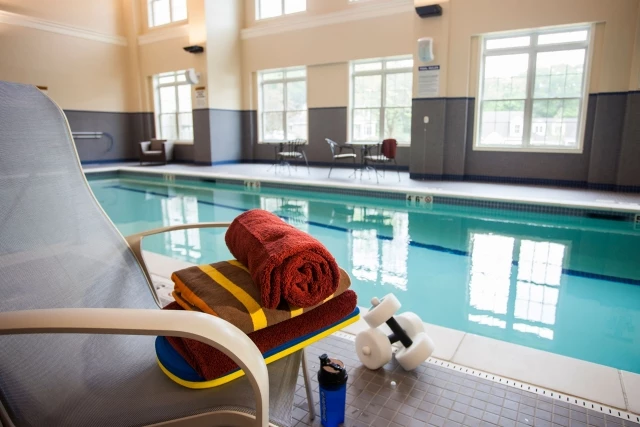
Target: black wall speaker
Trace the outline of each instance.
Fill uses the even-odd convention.
[[[442,16],[443,10],[441,6],[437,4],[433,5],[416,7],[416,13],[422,18]]]
[[[205,50],[204,49],[202,46],[194,45],[193,46],[189,46],[182,48],[186,51],[190,53],[195,53],[193,54],[201,53]]]

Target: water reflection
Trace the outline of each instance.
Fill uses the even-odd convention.
[[[332,224],[348,229],[348,238],[351,256],[351,272],[356,279],[383,285],[389,285],[399,290],[407,290],[409,238],[409,221],[407,213],[375,208],[356,206],[350,206],[346,208],[335,208],[332,213]]]
[[[198,199],[193,196],[184,196],[164,199],[160,200],[162,212],[162,218],[163,226],[168,226],[199,222],[198,207]],[[170,248],[170,252],[180,255],[182,259],[188,259],[197,262],[202,256],[201,250],[200,231],[196,229],[174,231],[167,233],[163,233],[165,247]]]
[[[471,233],[471,262],[469,283],[470,321],[483,325],[513,330],[550,340],[554,339],[554,330],[563,266],[567,245],[557,243],[531,240],[485,233]]]
[[[303,231],[308,232],[309,230],[308,224],[309,216],[309,202],[305,200],[300,200],[278,197],[268,197],[260,196],[260,208],[271,212],[283,218],[288,223]]]

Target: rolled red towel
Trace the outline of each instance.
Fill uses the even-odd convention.
[[[337,297],[306,313],[281,323],[247,334],[256,345],[262,354],[288,342],[316,331],[333,324],[351,314],[357,305],[357,297],[354,291],[348,290]],[[172,337],[166,337],[170,344],[200,376],[207,380],[216,379],[238,368],[237,364],[222,352],[206,344],[191,339]],[[182,310],[180,306],[174,302],[163,308],[169,310]]]
[[[248,268],[254,281],[260,289],[261,303],[266,308],[275,309],[284,301],[291,305],[304,308],[318,304],[335,292],[338,287],[340,276],[340,270],[334,258],[318,240],[288,224],[272,213],[263,210],[255,209],[242,214],[233,221],[225,236],[226,243],[233,256]]]

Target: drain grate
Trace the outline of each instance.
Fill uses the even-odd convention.
[[[588,409],[608,415],[636,423],[640,423],[640,416],[632,413],[619,410],[608,406],[593,402],[574,396],[556,392],[526,383],[513,380],[450,362],[431,357],[426,363],[446,368],[491,381],[530,392],[574,405],[581,406]],[[337,332],[332,335],[344,339],[354,342],[356,336],[342,332]]]
[[[634,227],[635,230],[640,230],[640,213],[636,213],[638,214],[635,214]]]

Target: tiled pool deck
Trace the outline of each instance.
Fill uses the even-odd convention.
[[[542,427],[640,427],[640,424],[584,407],[505,385],[429,363],[424,363],[414,371],[406,372],[394,360],[377,371],[368,370],[360,364],[355,353],[353,342],[331,335],[307,349],[308,365],[312,379],[316,409],[318,414],[317,396],[318,384],[315,376],[319,355],[326,353],[345,362],[349,375],[345,426],[405,427],[410,426],[458,427],[462,426],[473,427],[486,426],[519,427],[537,426]],[[320,426],[319,415],[312,423],[309,418],[303,379],[300,373],[295,399],[294,426]],[[391,384],[392,380],[396,383],[395,388]]]
[[[282,167],[275,168],[264,164],[235,164],[215,166],[198,166],[178,164],[172,164],[164,166],[139,166],[133,162],[128,164],[98,165],[83,166],[87,173],[107,171],[116,171],[141,172],[151,174],[175,174],[234,180],[257,180],[275,185],[299,185],[317,187],[330,187],[342,190],[362,190],[380,192],[421,193],[444,197],[494,201],[536,203],[566,207],[578,207],[602,210],[640,212],[640,193],[621,193],[581,189],[509,184],[441,181],[426,181],[410,180],[408,172],[400,172],[400,181],[395,171],[387,171],[384,176],[380,176],[378,184],[373,173],[353,176],[353,169],[334,169],[329,179],[328,176],[329,168],[310,167],[308,173],[305,167],[287,169]]]

